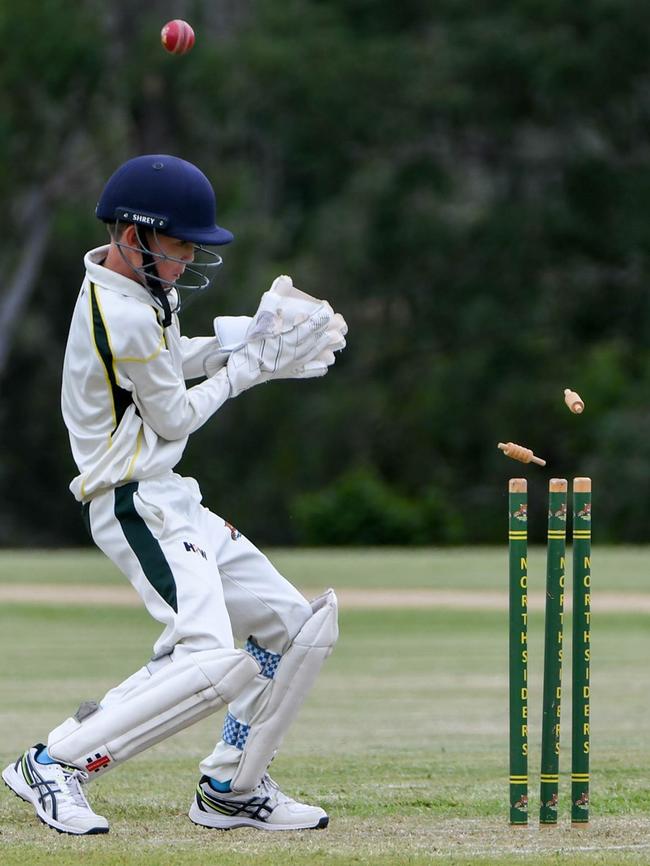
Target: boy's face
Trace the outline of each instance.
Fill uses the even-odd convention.
[[[157,233],[148,235],[148,240],[152,253],[171,257],[180,261],[156,258],[156,271],[161,280],[166,281],[164,287],[167,292],[184,272],[186,265],[193,262],[195,249],[192,242],[181,240]]]

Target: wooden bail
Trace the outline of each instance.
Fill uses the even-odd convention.
[[[497,446],[506,456],[524,463],[528,463],[532,462],[541,466],[546,466],[546,461],[534,455],[532,450],[512,442],[505,443],[499,442]]]
[[[565,403],[572,413],[577,414],[581,414],[584,410],[585,405],[584,402],[578,393],[568,388],[564,389],[564,399]]]

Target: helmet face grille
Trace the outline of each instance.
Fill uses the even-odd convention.
[[[187,307],[190,300],[207,290],[212,281],[215,272],[223,263],[221,256],[201,245],[194,245],[194,259],[190,262],[164,252],[158,238],[156,228],[151,229],[151,241],[147,240],[140,226],[136,227],[137,246],[131,245],[119,239],[121,232],[121,220],[116,220],[113,241],[127,266],[134,274],[134,278],[150,291],[155,302],[164,312],[164,327],[169,326],[171,313],[180,313],[181,309]],[[182,278],[173,283],[163,279],[159,275],[157,265],[163,261],[175,262],[183,265],[184,270]],[[125,254],[125,250],[139,253],[142,257],[142,265],[138,267],[133,264]]]
[[[211,183],[195,165],[177,157],[166,155],[147,155],[134,158],[123,164],[109,179],[100,197],[96,210],[97,218],[109,224],[118,220],[157,229],[172,237],[205,245],[224,245],[234,240],[232,233],[216,224],[216,199]]]

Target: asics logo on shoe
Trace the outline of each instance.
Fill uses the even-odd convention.
[[[34,765],[29,759],[28,755],[24,754],[20,760],[16,762],[15,768],[17,769],[19,765],[27,782],[34,791],[41,806],[46,809],[49,807],[53,818],[57,818],[57,803],[55,794],[60,793],[60,789],[55,781],[50,781],[43,779]]]
[[[243,816],[264,821],[272,814],[273,807],[269,806],[269,797],[252,797],[247,800],[231,801],[214,796],[199,785],[197,789],[197,803],[200,808],[204,808],[204,804],[216,811],[229,816]]]

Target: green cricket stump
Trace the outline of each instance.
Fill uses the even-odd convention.
[[[520,478],[509,480],[509,751],[510,825],[526,825],[528,821],[528,642],[527,636],[528,614],[527,532],[527,481]]]
[[[571,777],[571,820],[573,826],[586,825],[589,821],[589,782],[590,724],[590,674],[591,576],[591,478],[574,478],[573,483],[573,615],[572,642],[572,754]]]
[[[557,825],[558,808],[562,660],[563,656],[563,621],[565,569],[567,504],[567,481],[563,479],[551,479],[549,483],[549,500],[547,550],[546,596],[544,651],[542,730],[540,786],[540,825]]]

